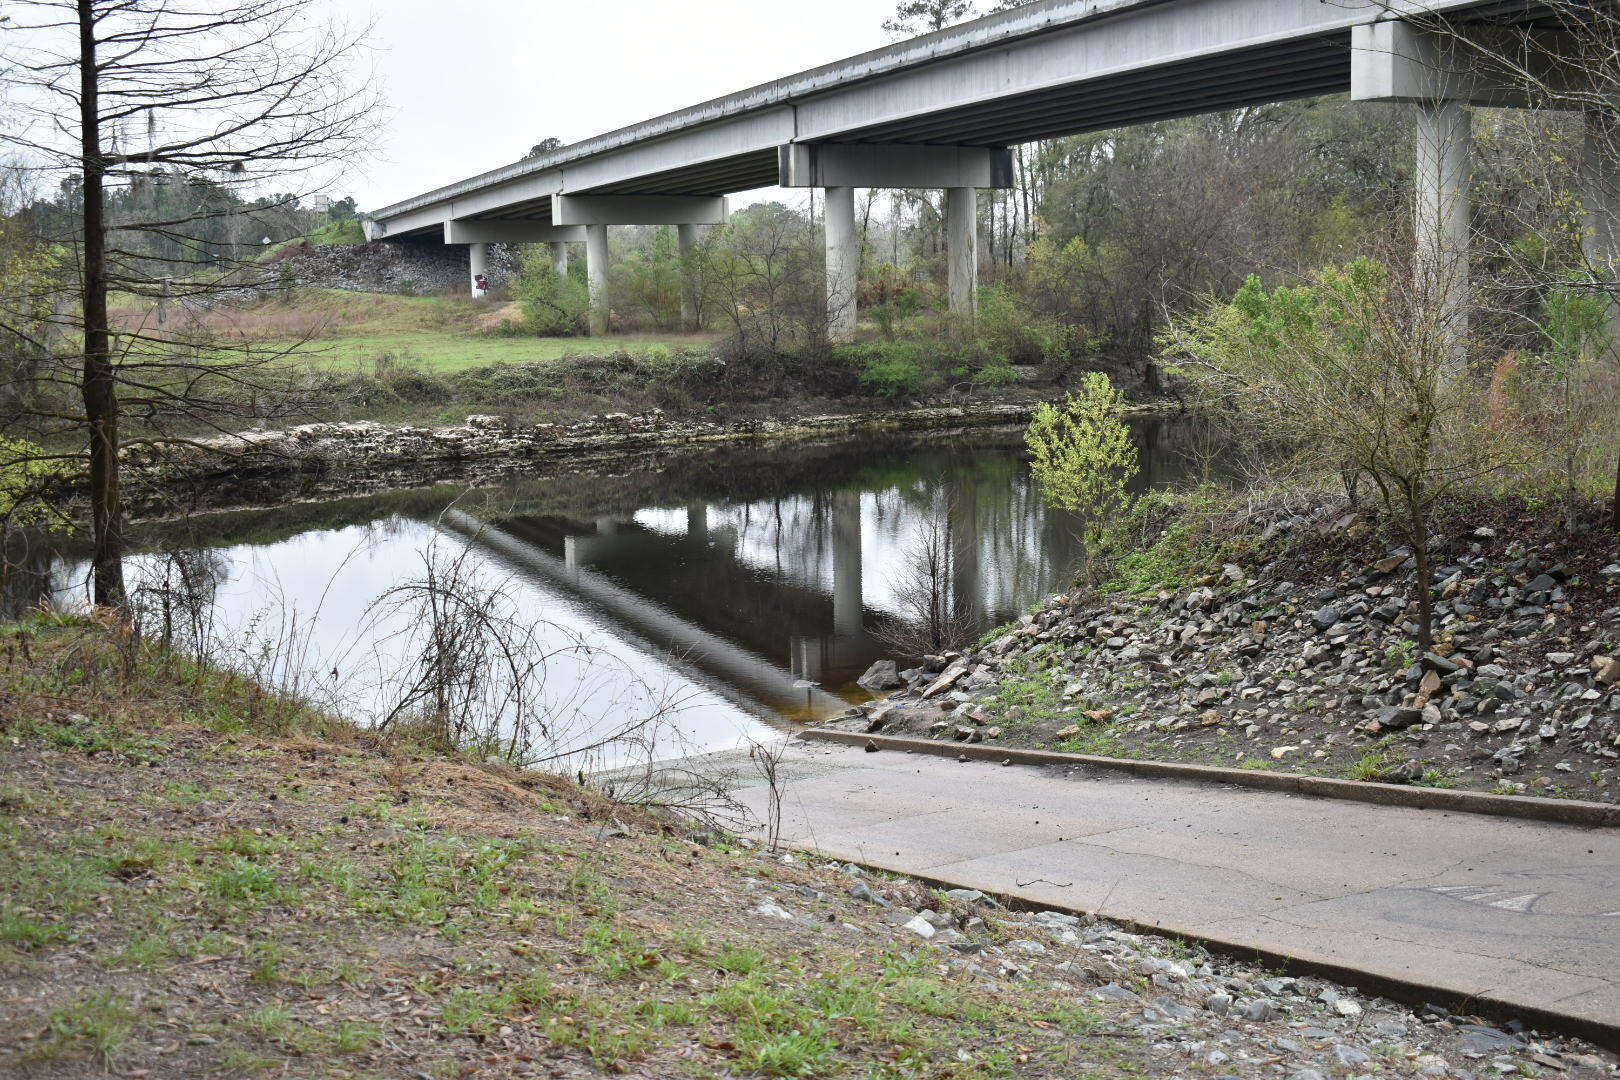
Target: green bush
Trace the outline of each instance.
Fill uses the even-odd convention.
[[[1048,503],[1088,515],[1101,525],[1130,505],[1125,486],[1138,470],[1138,456],[1124,413],[1123,398],[1104,374],[1093,372],[1084,377],[1079,394],[1069,394],[1062,406],[1042,402],[1025,435],[1033,457],[1031,469]]]
[[[28,441],[0,437],[0,526],[27,527],[57,524],[58,518],[51,496],[51,487],[67,477],[64,464],[46,453],[40,446]]]
[[[915,343],[881,342],[847,347],[836,351],[834,359],[856,372],[859,382],[880,397],[892,399],[918,393],[927,382],[929,347]]]
[[[993,361],[975,373],[972,380],[975,386],[983,388],[1000,388],[1016,384],[1020,380],[1017,371],[1009,365]]]
[[[588,331],[590,307],[588,284],[573,273],[560,274],[552,267],[549,247],[534,244],[524,255],[520,273],[511,291],[513,296],[521,305],[526,329],[539,336],[580,336]]]
[[[354,245],[366,243],[363,228],[359,219],[351,218],[346,220],[329,222],[312,232],[308,238],[310,243],[320,245]]]
[[[998,365],[1044,363],[1062,366],[1073,357],[1075,333],[1072,328],[1055,319],[1037,315],[1024,306],[1009,290],[1001,286],[988,286],[979,291],[977,328],[979,348]]]

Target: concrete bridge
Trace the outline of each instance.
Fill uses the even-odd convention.
[[[977,259],[976,191],[1012,185],[1010,147],[1021,142],[1347,90],[1355,100],[1417,103],[1416,212],[1420,260],[1459,319],[1468,263],[1470,105],[1527,106],[1515,86],[1494,85],[1467,61],[1469,50],[1421,25],[1432,12],[1490,44],[1520,32],[1556,34],[1536,25],[1537,6],[1518,0],[1431,0],[1419,6],[1351,0],[1040,0],[1029,4],[706,102],[472,177],[375,211],[366,225],[370,239],[440,236],[446,244],[469,244],[471,274],[482,273],[488,242],[548,242],[561,269],[569,243],[585,243],[595,332],[605,328],[609,225],[676,225],[683,254],[691,251],[700,227],[726,220],[726,195],[772,185],[824,189],[828,333],[834,341],[853,337],[858,261],[853,195],[855,187],[945,189],[950,309],[963,319],[974,316]],[[1606,213],[1615,172],[1607,164],[1592,171],[1588,203]],[[1390,8],[1425,14],[1418,22],[1401,20]]]

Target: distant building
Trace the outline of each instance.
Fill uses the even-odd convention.
[[[318,212],[326,212],[331,208],[332,200],[330,196],[323,194],[311,195],[309,202],[312,209]]]

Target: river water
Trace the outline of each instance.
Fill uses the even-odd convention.
[[[544,707],[559,741],[589,742],[607,720],[666,707],[673,717],[662,753],[726,748],[770,733],[769,725],[832,714],[869,696],[854,683],[872,661],[894,652],[881,638],[905,613],[922,551],[944,552],[954,610],[987,627],[1011,620],[1070,581],[1083,556],[1079,520],[1044,506],[1029,473],[1020,431],[994,429],[947,436],[867,438],[825,444],[731,447],[600,464],[570,475],[511,479],[473,490],[448,486],[221,514],[134,529],[129,576],[149,620],[186,621],[176,596],[200,591],[208,603],[190,622],[218,659],[309,694],[317,703],[362,719],[386,715],[415,677],[408,605],[377,602],[391,590],[453,563],[468,580],[502,593],[503,612],[533,629],[529,648],[548,650]],[[86,564],[72,549],[35,553],[33,572],[11,580],[9,607],[51,595],[62,605],[83,595]],[[1133,425],[1144,468],[1135,487],[1169,485],[1187,470],[1186,431],[1173,421],[1145,417]]]

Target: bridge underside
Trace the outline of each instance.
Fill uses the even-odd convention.
[[[944,188],[951,313],[972,320],[976,294],[976,190],[1010,186],[1009,145],[1346,91],[1355,99],[1410,102],[1418,105],[1417,236],[1421,254],[1460,319],[1467,274],[1468,105],[1520,104],[1523,88],[1491,83],[1475,70],[1477,53],[1456,46],[1456,38],[1388,17],[1379,3],[1329,3],[1318,0],[1044,0],[672,114],[437,190],[378,212],[372,234],[472,242],[475,276],[485,242],[552,242],[557,267],[566,267],[565,243],[584,238],[594,303],[593,329],[606,328],[607,226],[681,224],[680,248],[691,252],[700,225],[725,219],[721,196],[775,185],[824,188],[829,336],[838,341],[854,336],[857,293],[853,193],[855,188]],[[1525,31],[1557,37],[1543,6],[1529,3],[1426,0],[1483,41]],[[1615,192],[1589,190],[1587,208],[1607,211]]]

